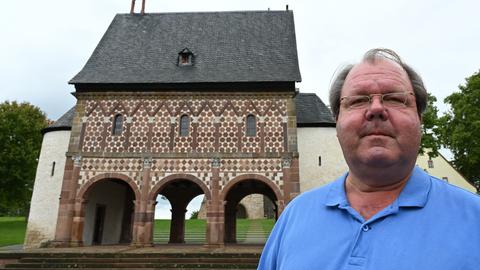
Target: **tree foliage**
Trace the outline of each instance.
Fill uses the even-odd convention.
[[[467,78],[465,85],[459,85],[459,92],[456,92],[444,99],[445,103],[449,104],[451,109],[439,119],[441,128],[439,132],[442,142],[445,146],[451,150],[454,156],[453,165],[471,182],[475,184],[476,181],[480,181],[480,71]]]
[[[428,94],[428,98],[427,107],[425,111],[422,116],[422,137],[420,149],[420,154],[428,153],[429,158],[432,158],[438,156],[438,151],[441,145],[440,139],[437,134],[439,134],[439,125],[438,110],[435,105],[435,103],[437,100],[435,96]]]
[[[47,120],[45,115],[39,108],[27,103],[7,102],[0,103],[0,215],[26,215],[30,200],[36,171],[37,163],[42,141],[42,137],[41,130],[47,126]]]

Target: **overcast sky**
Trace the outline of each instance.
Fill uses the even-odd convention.
[[[408,0],[402,1],[370,0],[316,1],[312,0],[282,1],[253,0],[231,1],[210,0],[196,1],[176,1],[146,0],[146,12],[155,12],[258,10],[284,10],[287,3],[294,12],[298,52],[302,81],[296,85],[303,92],[316,92],[327,104],[327,91],[333,74],[340,65],[357,61],[366,50],[375,47],[385,47],[394,49],[423,76],[428,90],[441,101],[452,92],[457,90],[457,86],[464,83],[464,79],[480,69],[480,1],[468,0],[444,1],[432,0],[420,1]],[[2,3],[2,15],[0,19],[0,86],[0,102],[7,100],[27,101],[40,107],[50,119],[56,119],[76,103],[71,93],[75,90],[68,82],[83,66],[99,41],[116,13],[127,13],[130,9],[130,0],[41,0],[15,0]],[[437,105],[444,111],[445,107],[441,102]],[[137,0],[138,12],[142,0]]]
[[[327,93],[332,75],[340,65],[358,61],[366,50],[376,47],[387,47],[396,51],[423,76],[428,90],[439,99],[438,107],[442,110],[447,110],[442,100],[464,83],[464,79],[480,69],[480,1],[472,0],[416,0],[362,0],[315,1],[311,0],[270,1],[264,0],[228,0],[176,1],[146,0],[146,13],[197,11],[271,10],[284,10],[286,5],[294,12],[298,53],[302,82],[296,85],[302,93],[313,92],[318,94],[324,102],[328,102]],[[12,0],[2,2],[2,14],[0,18],[0,102],[7,100],[27,101],[41,108],[54,121],[76,103],[71,93],[75,89],[67,83],[85,64],[116,13],[127,13],[130,9],[130,0]],[[137,0],[137,12],[142,0]]]

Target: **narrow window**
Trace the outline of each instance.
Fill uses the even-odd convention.
[[[121,114],[117,114],[114,119],[112,133],[114,135],[121,135],[122,132],[123,118]]]
[[[246,136],[251,137],[257,136],[256,135],[256,119],[254,115],[248,115],[246,119]]]
[[[321,166],[322,164],[321,156],[319,156],[318,159],[318,166]]]
[[[180,136],[188,136],[189,132],[189,117],[186,115],[182,115],[180,121]]]
[[[442,177],[442,179],[447,182],[448,182],[448,177]]]
[[[433,160],[429,159],[428,162],[428,168],[434,168]]]
[[[185,48],[179,52],[178,55],[178,66],[189,66],[193,65],[193,60],[194,56],[192,52],[187,48]]]
[[[56,162],[55,161],[52,163],[51,176],[54,176],[54,174]]]

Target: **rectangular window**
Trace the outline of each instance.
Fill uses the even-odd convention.
[[[448,182],[448,177],[442,177],[442,179],[447,182]]]
[[[433,161],[434,160],[429,159],[428,162],[428,168],[434,168]]]
[[[318,158],[318,166],[321,166],[322,162],[321,157],[320,155]]]
[[[56,162],[55,161],[52,163],[51,176],[54,176]]]

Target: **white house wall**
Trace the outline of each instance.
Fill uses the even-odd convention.
[[[453,168],[450,164],[442,155],[432,158],[432,163],[433,167],[430,169],[428,162],[429,159],[427,155],[419,155],[417,161],[417,165],[428,172],[430,174],[440,179],[446,180],[451,184],[460,187],[473,193],[476,193],[476,189],[459,173]]]
[[[26,234],[24,248],[31,248],[39,247],[42,243],[54,240],[57,219],[59,204],[59,200],[64,172],[66,158],[65,154],[67,150],[70,137],[70,131],[53,131],[44,134],[36,174]],[[54,174],[52,176],[52,170],[53,162],[55,162]]]
[[[297,129],[299,157],[300,188],[301,192],[309,190],[316,187],[322,186],[336,179],[348,170],[348,168],[343,156],[336,134],[336,129],[333,127],[306,127]],[[321,165],[319,165],[319,157],[321,157]]]

